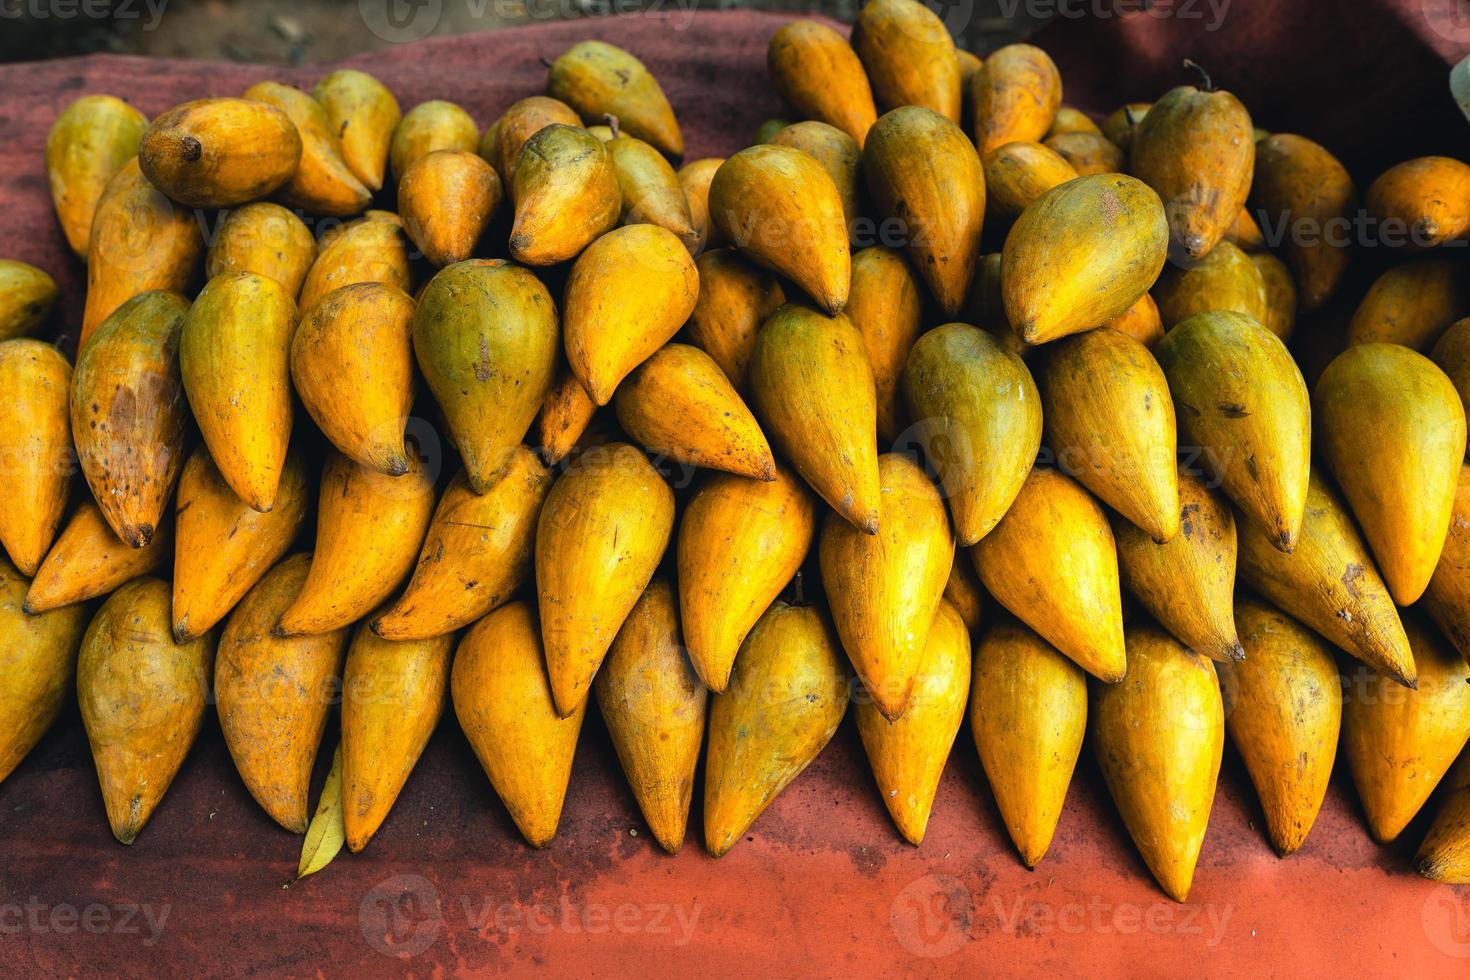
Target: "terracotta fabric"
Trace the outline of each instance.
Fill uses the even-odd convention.
[[[1058,8],[1130,12],[1118,17],[1059,17],[1032,41],[1052,54],[1062,74],[1065,97],[1083,107],[1105,113],[1128,101],[1150,101],[1177,84],[1199,84],[1199,75],[1182,64],[1186,57],[1205,67],[1216,85],[1237,94],[1250,110],[1257,125],[1268,130],[1299,133],[1323,143],[1348,165],[1363,189],[1382,168],[1427,152],[1470,157],[1470,127],[1449,93],[1449,67],[1470,53],[1470,5],[1461,0],[1367,0],[1345,4],[1260,0],[1059,0]]]
[[[1470,897],[1416,878],[1411,863],[1424,818],[1390,848],[1371,843],[1342,768],[1313,834],[1298,855],[1278,861],[1261,832],[1261,812],[1237,758],[1228,753],[1190,904],[1176,907],[1156,888],[1120,823],[1086,751],[1050,854],[1033,874],[1014,856],[965,729],[960,733],[922,848],[900,841],[877,795],[850,718],[822,757],[784,793],[729,855],[717,862],[703,854],[698,786],[688,842],[678,858],[661,853],[647,834],[594,710],[589,712],[558,839],[542,853],[523,845],[452,720],[445,720],[384,827],[362,856],[343,855],[324,872],[282,891],[295,869],[301,840],[274,827],[243,789],[212,719],[151,824],[129,849],[109,836],[84,735],[74,708],[0,789],[0,973],[341,975],[497,973],[844,976],[903,970],[922,975],[1196,975],[1462,975],[1470,952]],[[1220,33],[1174,34],[1183,22],[1061,21],[1044,39],[1062,63],[1070,97],[1093,109],[1154,94],[1184,74],[1173,64],[1183,52],[1209,64],[1219,81],[1263,105],[1262,124],[1290,126],[1369,158],[1376,126],[1413,131],[1452,54],[1396,18],[1389,3],[1252,5],[1236,0],[1235,16]],[[661,78],[685,126],[690,158],[732,152],[781,107],[764,74],[765,43],[782,16],[700,12],[685,32],[651,16],[588,20],[410,45],[353,60],[391,85],[406,107],[434,96],[465,104],[482,125],[545,81],[540,60],[593,33],[635,51]],[[0,68],[0,253],[34,262],[56,275],[67,295],[62,326],[74,332],[80,304],[79,265],[68,256],[52,214],[41,162],[45,131],[62,105],[90,90],[128,96],[150,115],[188,97],[235,94],[262,77],[309,86],[322,71],[100,57]]]

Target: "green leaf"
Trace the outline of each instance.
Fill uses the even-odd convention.
[[[297,880],[322,870],[335,858],[342,848],[345,840],[341,769],[341,750],[339,746],[334,753],[332,766],[324,784],[315,813],[307,829],[299,862]]]

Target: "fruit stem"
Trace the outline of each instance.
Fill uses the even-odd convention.
[[[1203,82],[1203,91],[1208,92],[1214,91],[1213,83],[1210,75],[1200,64],[1186,57],[1183,61],[1183,67],[1197,71],[1201,77]]]
[[[620,119],[615,115],[607,112],[603,118],[610,129],[614,138],[620,137]]]

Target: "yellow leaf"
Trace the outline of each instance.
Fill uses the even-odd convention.
[[[297,880],[321,870],[329,864],[342,848],[345,838],[341,777],[341,753],[340,745],[334,753],[332,765],[322,790],[316,810],[307,830],[298,867]]]

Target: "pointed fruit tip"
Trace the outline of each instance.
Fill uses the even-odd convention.
[[[39,611],[33,606],[29,598],[26,598],[22,603],[22,610],[25,614],[33,616],[39,615]]]
[[[147,546],[151,542],[154,532],[154,527],[149,524],[142,524],[135,527],[124,527],[121,536],[125,542],[135,549],[140,549]]]
[[[1295,840],[1278,840],[1273,837],[1272,842],[1273,849],[1275,850],[1279,859],[1285,859],[1297,851],[1304,842],[1304,838]]]
[[[1246,652],[1241,642],[1237,638],[1233,643],[1227,646],[1226,651],[1229,660],[1237,662],[1242,662],[1246,660]]]
[[[175,644],[183,644],[195,638],[189,634],[187,615],[171,625],[171,633]]]
[[[389,458],[386,464],[386,472],[391,476],[402,476],[408,473],[409,469],[409,464],[406,455],[399,451]]]

